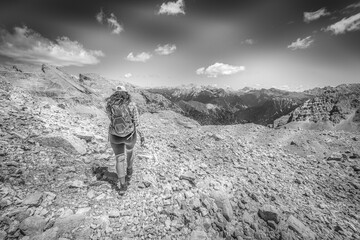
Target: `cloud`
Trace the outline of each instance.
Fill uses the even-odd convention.
[[[256,42],[252,39],[247,39],[242,42],[244,44],[252,45]]]
[[[105,16],[105,15],[102,9],[100,9],[100,12],[95,15],[97,16],[95,16],[97,21],[100,23],[103,23]]]
[[[118,22],[116,17],[112,12],[109,18],[107,18],[107,21],[110,28],[112,28],[112,33],[115,34],[121,34],[119,33],[123,31],[123,28]]]
[[[175,2],[171,2],[163,3],[160,8],[158,12],[158,14],[176,15],[181,13],[185,15],[184,6],[185,8],[184,1],[185,0],[178,0]]]
[[[152,56],[151,54],[144,52],[140,53],[136,55],[132,54],[134,53],[133,52],[129,53],[126,59],[130,61],[137,62],[145,62],[149,60]]]
[[[132,77],[132,74],[131,73],[127,73],[123,76],[126,78],[128,78]]]
[[[215,78],[219,75],[231,75],[245,70],[245,67],[243,66],[234,66],[222,63],[216,63],[212,65],[207,67],[208,68],[203,67],[196,70],[196,74],[201,75],[206,75],[209,77],[215,77]]]
[[[314,12],[304,12],[304,22],[309,23],[312,21],[319,19],[320,17],[330,15],[330,13],[326,11],[325,7],[320,9]]]
[[[69,66],[71,65],[80,66],[99,63],[99,58],[104,56],[103,52],[98,50],[86,50],[78,41],[72,41],[66,37],[58,37],[54,42],[42,36],[38,33],[25,26],[20,27],[14,27],[13,33],[8,32],[6,29],[0,29],[0,54],[19,61],[39,64],[46,63],[57,66]]]
[[[351,9],[360,8],[360,2],[356,3],[354,3],[347,6],[346,9]]]
[[[176,45],[172,44],[167,44],[163,46],[159,45],[157,47],[155,50],[156,53],[160,55],[168,55],[174,53],[176,49]]]
[[[344,18],[341,20],[329,26],[325,29],[322,30],[325,31],[330,31],[334,34],[336,35],[341,34],[345,34],[343,33],[348,32],[360,30],[360,13],[358,13],[348,18]]]
[[[308,48],[314,41],[311,36],[309,36],[303,39],[298,38],[296,41],[291,43],[287,48],[290,48],[291,50],[304,49]]]
[[[287,85],[282,85],[278,88],[281,90],[290,90],[290,87]]]
[[[110,28],[112,29],[112,33],[115,34],[119,34],[124,30],[122,26],[119,23],[116,16],[112,13],[111,12],[110,17],[106,17],[106,16],[102,9],[100,9],[100,12],[95,15],[96,19],[99,23],[103,24],[105,20]]]

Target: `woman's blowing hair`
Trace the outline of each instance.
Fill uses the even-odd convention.
[[[120,105],[121,104],[127,104],[131,101],[131,97],[129,93],[126,91],[116,91],[109,97],[105,99],[106,103],[106,110],[110,112],[111,112],[111,106],[115,104],[115,103]]]

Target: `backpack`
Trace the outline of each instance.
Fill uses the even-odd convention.
[[[112,104],[110,108],[111,112],[111,124],[115,134],[118,136],[123,137],[127,136],[132,133],[135,129],[133,119],[130,113],[130,109],[129,108],[128,103],[124,103],[118,104],[120,103],[116,102]]]

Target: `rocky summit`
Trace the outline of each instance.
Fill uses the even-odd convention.
[[[196,121],[185,116],[164,97],[129,84],[128,88],[141,111],[141,130],[146,136],[145,146],[135,145],[134,173],[125,196],[119,196],[116,185],[115,159],[107,139],[107,129],[109,122],[104,111],[106,92],[110,92],[117,82],[110,80],[97,81],[100,77],[93,74],[83,74],[78,79],[50,66],[44,66],[40,69],[32,68],[3,66],[0,75],[0,239],[46,240],[59,239],[237,239],[280,239],[284,240],[313,239],[360,239],[360,133],[355,131],[309,130],[297,128],[270,128],[252,123],[233,125],[201,125]]]

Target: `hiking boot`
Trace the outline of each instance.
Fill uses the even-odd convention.
[[[127,183],[123,184],[119,183],[119,195],[122,196],[126,193],[127,189]]]
[[[127,168],[127,170],[126,181],[129,182],[131,178],[133,173],[133,169],[131,168]]]
[[[127,176],[130,176],[131,177],[133,170],[132,172],[132,168],[127,168],[126,171]]]

